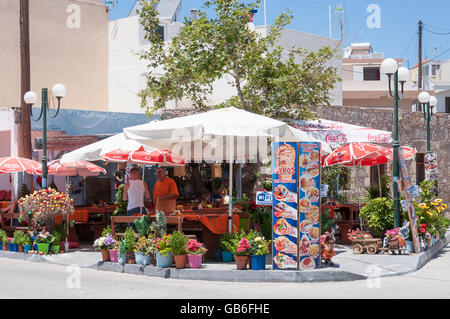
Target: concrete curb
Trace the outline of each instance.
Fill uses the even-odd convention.
[[[338,268],[324,268],[316,270],[306,271],[301,271],[289,270],[285,271],[263,270],[258,271],[250,270],[233,270],[211,269],[206,268],[198,269],[194,269],[188,268],[184,269],[166,268],[161,268],[153,266],[145,266],[134,264],[125,264],[99,261],[96,265],[89,266],[88,268],[101,270],[171,279],[240,282],[319,282],[364,280],[369,276],[365,274],[346,271]],[[417,255],[413,255],[414,260],[411,260],[410,266],[395,272],[381,274],[381,277],[389,277],[403,275],[419,270],[450,242],[450,231],[448,231],[445,237],[439,240],[438,243],[426,251]],[[31,255],[0,250],[0,257],[16,259],[34,262],[44,262],[62,265],[61,263],[49,261],[42,256],[35,254]]]
[[[417,270],[421,268],[430,260],[450,242],[450,231],[448,231],[445,237],[439,240],[434,246],[419,254],[418,255],[418,262],[416,267],[416,271]]]
[[[221,270],[195,269],[185,268],[187,269],[161,268],[153,266],[145,266],[133,264],[123,264],[107,262],[98,262],[97,270],[123,272],[132,274],[174,279],[193,280],[218,281],[237,282],[313,282],[336,281],[348,281],[365,279],[366,277],[361,275],[355,274],[349,272],[337,270],[321,270],[304,272],[298,271],[281,271],[267,270],[263,271],[245,270]]]

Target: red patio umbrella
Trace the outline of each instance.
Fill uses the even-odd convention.
[[[29,159],[18,157],[4,157],[0,158],[0,173],[9,173],[22,172],[26,172],[29,174],[34,174],[34,170],[39,167],[40,163],[36,161]]]
[[[67,176],[96,176],[101,173],[106,175],[106,170],[99,166],[89,162],[85,161],[78,161],[62,163],[58,160],[53,160],[48,165],[48,175]],[[42,164],[35,170],[36,174],[42,175]]]
[[[325,166],[341,165],[350,167],[365,166],[373,166],[387,163],[388,161],[393,159],[393,149],[370,143],[349,143],[338,148],[322,159],[322,165]],[[410,159],[414,157],[416,150],[408,147],[403,147],[405,159]],[[381,191],[380,172],[378,169],[378,175],[380,191],[380,197],[381,195]]]
[[[106,161],[117,162],[125,162],[147,164],[156,164],[174,166],[181,165],[185,165],[185,161],[184,158],[168,150],[162,150],[155,148],[151,147],[147,147],[141,146],[136,150],[132,150],[118,149],[108,152],[104,154],[102,160]]]

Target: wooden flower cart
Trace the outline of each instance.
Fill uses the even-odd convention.
[[[369,254],[374,255],[372,254],[377,254],[378,252],[382,250],[382,240],[379,238],[361,238],[363,239],[352,240],[352,249],[354,254],[361,254],[365,251]]]

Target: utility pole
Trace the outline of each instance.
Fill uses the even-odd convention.
[[[421,90],[422,88],[422,63],[422,22],[423,21],[419,20],[418,25],[418,70],[418,90]]]
[[[19,136],[21,136],[21,143],[17,141],[21,148],[19,148],[19,156],[31,159],[32,157],[31,132],[30,110],[30,106],[24,101],[23,97],[26,92],[30,91],[30,59],[29,36],[29,0],[20,0],[20,46],[21,68],[21,94],[20,98],[21,104],[21,124],[19,124]]]

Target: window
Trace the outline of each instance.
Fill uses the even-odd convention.
[[[365,67],[363,71],[363,80],[366,81],[379,81],[380,79],[380,68],[378,67]]]
[[[164,32],[164,26],[160,26],[162,25],[158,26],[156,33],[160,35],[162,41],[165,41]]]
[[[445,100],[445,113],[450,113],[450,97],[446,97]]]
[[[432,65],[432,75],[435,76],[436,76],[437,70],[441,69],[440,68],[440,65]]]
[[[425,179],[424,157],[424,155],[426,154],[422,153],[416,153],[416,185],[417,185]]]

